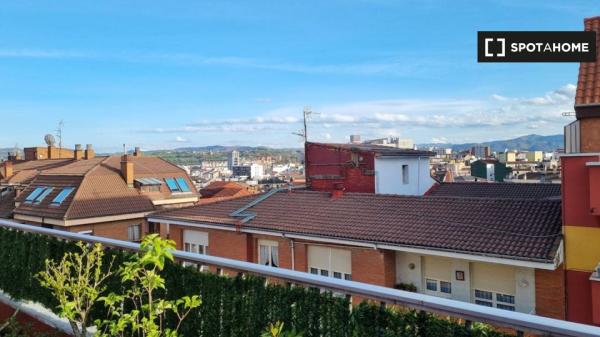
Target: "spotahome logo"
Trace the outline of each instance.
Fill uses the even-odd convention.
[[[540,32],[522,31],[518,32],[480,31],[478,35],[478,62],[596,62],[596,32],[587,31],[583,32],[549,31]]]

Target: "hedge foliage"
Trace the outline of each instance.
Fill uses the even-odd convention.
[[[258,337],[270,322],[283,321],[288,328],[303,332],[305,337],[367,337],[418,336],[422,337],[447,336],[475,337],[482,336],[500,337],[504,335],[480,325],[469,329],[459,323],[421,312],[395,309],[376,304],[364,302],[352,309],[348,300],[317,289],[277,284],[266,284],[265,279],[260,277],[223,277],[197,271],[191,268],[172,263],[163,270],[167,285],[166,298],[178,298],[185,295],[201,295],[203,302],[200,308],[185,320],[180,330],[181,336],[228,337],[241,336]],[[51,309],[56,307],[57,303],[48,290],[42,287],[34,276],[43,269],[45,259],[60,260],[65,252],[77,249],[74,242],[60,240],[50,237],[0,228],[0,289],[14,298],[35,301]],[[110,249],[106,255],[107,259],[115,257],[117,264],[126,259],[128,253]],[[119,292],[121,285],[118,278],[109,280],[109,291]],[[99,307],[93,312],[96,317],[104,314],[103,309]]]

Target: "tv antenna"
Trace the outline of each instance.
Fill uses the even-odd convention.
[[[64,123],[63,119],[62,121],[61,119],[56,130],[56,135],[58,139],[58,145],[59,149],[58,153],[60,159],[61,156],[63,142],[61,141],[63,140],[62,138]]]
[[[311,108],[307,106],[303,110],[303,129],[302,129],[297,132],[291,133],[293,134],[302,137],[303,141],[307,143],[308,137],[307,128],[307,124],[310,119],[312,115],[319,115],[319,113],[315,112],[313,112]]]

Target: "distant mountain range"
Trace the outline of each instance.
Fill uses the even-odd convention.
[[[517,150],[526,151],[537,150],[549,152],[564,147],[563,134],[546,136],[532,134],[512,139],[504,140],[498,140],[476,143],[454,144],[420,144],[419,147],[427,147],[431,146],[441,148],[451,148],[455,151],[460,151],[469,149],[474,146],[479,145],[486,145],[491,147],[491,150],[496,152],[503,151],[507,149],[512,150]]]

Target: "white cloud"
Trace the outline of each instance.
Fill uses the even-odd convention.
[[[539,96],[529,97],[512,97],[495,94],[486,99],[397,99],[326,104],[313,107],[313,111],[319,113],[312,115],[309,124],[309,137],[316,137],[323,140],[346,141],[348,134],[360,134],[365,138],[373,138],[402,135],[407,138],[414,138],[418,142],[437,142],[482,141],[489,140],[493,137],[502,139],[531,133],[531,129],[540,134],[560,133],[563,125],[570,122],[562,116],[562,112],[572,110],[575,88],[573,84],[569,84]],[[196,121],[179,127],[145,130],[152,133],[212,133],[216,134],[231,133],[243,133],[254,134],[261,137],[277,134],[283,142],[293,143],[291,134],[301,127],[303,106],[283,106],[253,117],[246,118]],[[438,136],[443,131],[444,137]]]
[[[184,143],[188,142],[189,141],[185,138],[180,136],[178,136],[175,138],[175,142]]]

